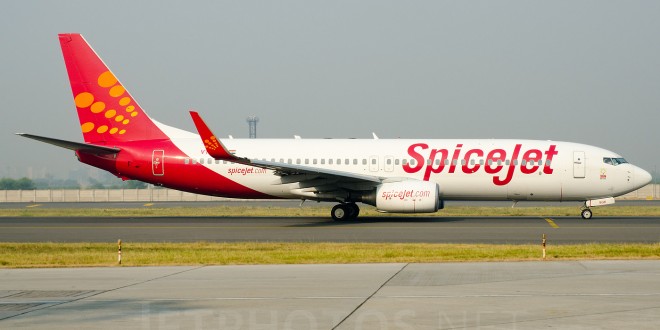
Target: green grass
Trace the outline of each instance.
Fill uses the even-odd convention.
[[[257,205],[252,206],[248,205],[204,207],[183,207],[159,208],[157,202],[153,207],[133,208],[72,208],[52,209],[39,207],[16,209],[0,209],[0,217],[94,217],[98,216],[115,217],[143,217],[156,216],[179,217],[230,217],[239,216],[262,217],[329,217],[330,204],[326,207],[265,207]],[[578,217],[580,213],[579,207],[575,206],[553,207],[485,207],[451,206],[436,213],[426,214],[407,214],[402,216],[442,217],[463,216],[572,216]],[[594,216],[660,216],[660,206],[614,206],[593,208]],[[391,216],[400,217],[402,214],[389,214],[377,212],[374,207],[362,205],[361,210],[361,216]]]
[[[441,244],[405,243],[386,244],[382,243],[210,243],[206,242],[188,243],[136,243],[124,242],[122,246],[122,266],[204,265],[281,264],[325,264],[410,262],[415,263],[438,262],[491,261],[528,261],[541,259],[541,245]],[[117,243],[0,243],[0,268],[117,266]],[[559,260],[660,259],[660,243],[654,244],[592,244],[547,246],[547,260]]]

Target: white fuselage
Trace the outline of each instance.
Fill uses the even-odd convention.
[[[342,172],[398,179],[403,178],[429,181],[438,183],[442,200],[537,200],[558,201],[585,200],[618,196],[639,188],[642,183],[636,184],[634,175],[641,172],[646,185],[648,173],[631,164],[607,165],[603,158],[621,158],[616,153],[588,145],[564,142],[529,140],[464,139],[440,140],[404,139],[228,139],[222,141],[230,151],[241,157],[326,169]],[[282,198],[302,198],[296,191],[300,187],[298,182],[288,183],[272,171],[225,161],[215,160],[209,157],[198,135],[177,130],[168,132],[174,143],[191,159],[180,159],[181,162],[199,163],[216,173],[240,184],[265,194]]]

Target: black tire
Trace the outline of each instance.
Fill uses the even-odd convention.
[[[581,217],[584,219],[591,219],[593,214],[591,210],[587,208],[588,209],[583,209],[581,212]]]
[[[349,203],[345,204],[342,204],[346,207],[348,214],[347,220],[348,219],[356,219],[358,216],[360,212],[360,210],[358,206],[354,203]]]
[[[338,204],[333,207],[331,211],[331,217],[336,221],[342,221],[348,219],[351,212],[349,210],[344,204]]]

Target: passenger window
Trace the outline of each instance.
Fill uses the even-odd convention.
[[[484,160],[482,159],[481,160],[480,158],[479,163],[482,167],[484,164]]]
[[[288,164],[292,164],[292,159],[288,159],[287,163],[288,161]]]
[[[449,159],[445,159],[444,164],[445,162],[445,166],[449,165],[450,162]]]
[[[350,159],[346,158],[348,159],[345,159],[345,163],[346,165],[350,165]]]
[[[546,166],[550,166],[551,165],[551,161],[549,160],[546,161]]]
[[[461,165],[466,165],[466,160],[464,159],[461,160]]]
[[[321,159],[321,164],[324,165],[325,163],[325,159]]]
[[[392,163],[391,159],[387,159],[386,162],[387,165],[391,165]]]
[[[296,159],[296,164],[301,164],[301,159]]]
[[[313,159],[313,164],[316,165],[317,163],[317,159]]]
[[[333,159],[329,159],[328,162],[329,165],[332,165],[333,163]]]
[[[209,158],[208,161],[209,166],[211,164],[213,164],[213,159]]]
[[[440,165],[440,159],[435,159],[435,165]]]
[[[374,165],[376,165],[377,161],[377,158],[376,160],[375,158],[371,160],[371,164]]]
[[[362,159],[362,163],[363,165],[367,165],[367,160],[366,159]]]
[[[190,163],[190,159],[188,158],[184,158],[184,164],[189,164]]]
[[[453,158],[452,163],[454,166],[457,165],[457,161],[458,160],[454,159]]]
[[[505,160],[505,165],[510,165],[510,160],[506,159],[508,160]]]
[[[282,163],[284,163],[284,159],[282,158],[280,158],[279,162]]]
[[[196,159],[192,158],[191,161],[191,162],[193,165],[197,163]]]
[[[353,164],[356,165],[358,164],[358,160],[357,159],[353,159]]]
[[[204,164],[204,159],[202,158],[201,157],[199,163],[202,164]]]
[[[471,165],[475,165],[475,160],[473,159],[471,159],[470,162]]]
[[[273,158],[271,158],[271,162],[275,162],[275,159]]]
[[[336,165],[337,163],[337,165],[341,165],[341,159],[337,159]]]
[[[215,162],[215,164],[220,164],[220,160],[216,159]]]
[[[534,166],[535,162],[534,160],[530,160],[529,163],[531,166]]]
[[[400,160],[399,159],[395,159],[395,165],[399,165],[400,164]]]
[[[498,166],[501,166],[502,164],[502,160],[498,160],[497,163]]]
[[[407,165],[408,162],[407,159],[403,159],[402,162],[403,165]]]
[[[306,165],[309,164],[309,159],[305,159],[305,163]]]
[[[493,160],[492,159],[488,159],[488,165],[493,165]]]
[[[415,159],[411,159],[410,164],[413,166],[417,165],[416,164],[416,160]]]

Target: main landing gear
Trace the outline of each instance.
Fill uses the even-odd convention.
[[[339,204],[334,206],[331,211],[331,215],[334,221],[339,221],[352,219],[356,219],[359,214],[360,210],[358,206],[354,203],[345,203],[343,204]]]

